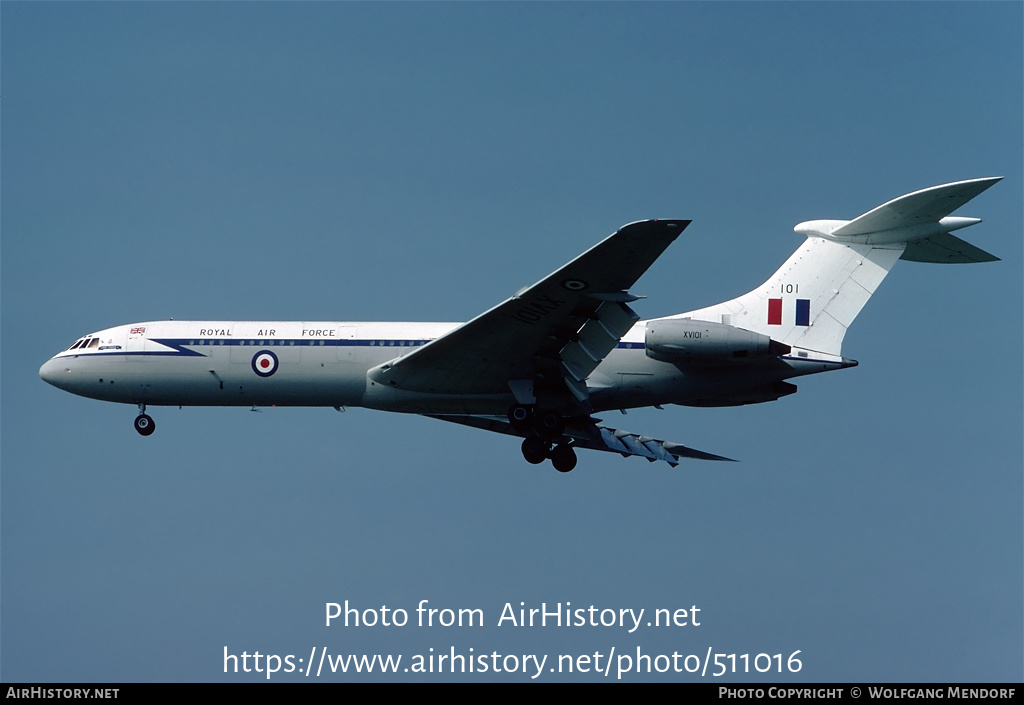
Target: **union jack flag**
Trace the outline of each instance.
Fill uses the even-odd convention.
[[[146,329],[144,328],[146,327],[135,327],[130,329],[130,334],[144,334]]]

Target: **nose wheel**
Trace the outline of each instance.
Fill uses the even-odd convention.
[[[142,436],[150,436],[155,430],[155,422],[149,415],[145,414],[145,404],[139,404],[140,414],[135,418],[134,423],[135,430]]]

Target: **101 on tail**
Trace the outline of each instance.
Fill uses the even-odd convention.
[[[607,426],[593,415],[608,410],[672,404],[697,407],[732,406],[774,401],[797,390],[787,379],[857,365],[840,351],[846,330],[898,259],[938,263],[988,262],[998,259],[952,234],[981,220],[949,215],[999,180],[999,176],[935,186],[894,199],[854,219],[807,221],[794,228],[807,239],[764,284],[737,298],[710,307],[657,319],[641,320],[630,306],[639,298],[627,291],[689,224],[688,220],[650,220],[628,224],[545,278],[465,323],[218,321],[155,321],[118,326],[86,335],[42,365],[39,376],[60,389],[91,398],[138,405],[135,429],[146,437],[156,428],[146,406],[290,406],[363,407],[423,415],[522,438],[522,454],[529,463],[551,462],[562,473],[576,467],[576,449],[586,448],[678,464],[680,458],[728,460],[721,456]]]

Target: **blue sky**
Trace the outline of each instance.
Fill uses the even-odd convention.
[[[7,681],[210,681],[262,679],[258,674],[224,674],[222,653],[391,653],[566,653],[789,654],[800,649],[801,673],[731,674],[721,681],[1019,681],[1022,677],[1022,133],[1022,6],[1018,3],[917,3],[383,4],[371,3],[4,3],[2,9],[2,381],[0,466],[0,677]],[[958,213],[985,219],[964,236],[1002,259],[998,264],[946,267],[899,262],[845,338],[844,350],[860,367],[797,381],[800,393],[770,404],[739,408],[630,411],[616,425],[742,460],[737,464],[687,463],[678,468],[585,451],[569,476],[524,463],[514,440],[427,419],[361,410],[154,409],[158,433],[142,439],[130,427],[136,409],[66,395],[38,380],[38,365],[83,334],[117,324],[161,318],[227,320],[466,320],[542,277],[626,222],[651,216],[695,221],[633,289],[644,318],[709,306],[759,285],[800,243],[792,225],[813,218],[852,218],[898,195],[949,181],[999,175],[1007,177]],[[656,629],[496,627],[505,602],[622,609],[701,608],[701,626]],[[324,627],[325,602],[413,610],[423,598],[437,608],[480,608],[487,624],[473,629]],[[630,680],[701,680],[686,673],[629,675]],[[530,680],[522,674],[465,674],[463,680]],[[543,673],[543,680],[603,680],[602,675]],[[282,672],[275,681],[315,680]]]

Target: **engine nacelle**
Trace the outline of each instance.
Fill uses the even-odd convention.
[[[672,363],[721,363],[742,362],[761,357],[785,355],[791,351],[791,347],[773,340],[767,336],[726,324],[688,319],[661,319],[647,322],[645,336],[646,355],[656,360]]]

